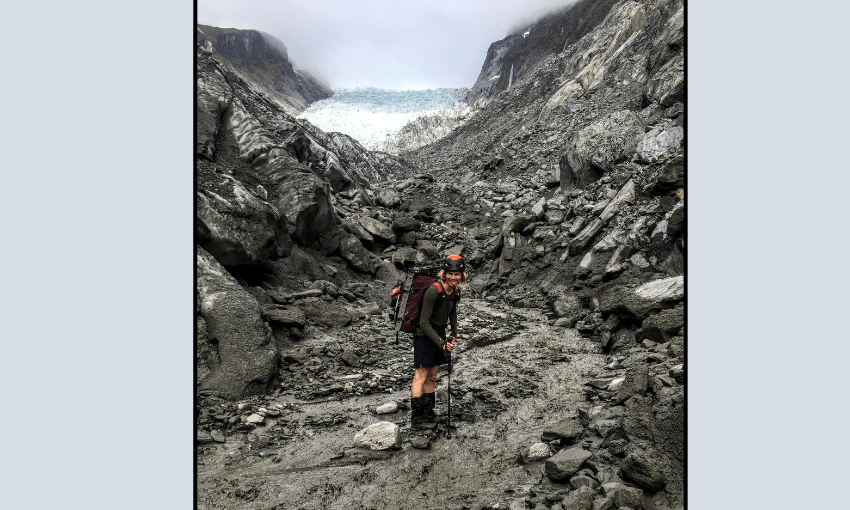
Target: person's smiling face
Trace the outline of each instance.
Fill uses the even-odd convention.
[[[457,286],[460,282],[462,278],[462,273],[455,271],[445,272],[445,277],[446,283],[452,286]]]

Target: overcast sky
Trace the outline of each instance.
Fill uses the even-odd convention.
[[[542,13],[573,2],[573,0],[465,0],[455,1],[433,0],[373,0],[363,1],[341,0],[198,0],[198,23],[215,26],[262,30],[282,40],[289,50],[290,58],[296,65],[316,72],[335,88],[369,86],[396,89],[451,87],[471,87],[477,78],[490,44],[505,37],[511,28],[531,22]]]

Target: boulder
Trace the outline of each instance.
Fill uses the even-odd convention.
[[[392,223],[392,229],[397,232],[410,232],[417,231],[421,230],[421,222],[417,219],[406,216],[399,215],[395,217]]]
[[[207,234],[201,246],[223,264],[228,266],[253,263],[269,258],[285,257],[290,255],[292,246],[286,221],[278,210],[245,189],[240,182],[230,178],[228,183],[232,186],[233,197],[229,200],[210,191],[198,192],[197,197],[197,219],[202,225],[201,229]]]
[[[308,286],[308,290],[320,290],[322,294],[326,294],[331,297],[336,298],[340,294],[339,287],[335,284],[326,280],[321,279],[315,281]]]
[[[384,207],[390,208],[400,204],[400,198],[399,194],[392,190],[383,188],[376,191],[376,199],[377,203]]]
[[[684,136],[684,131],[682,127],[675,125],[674,121],[669,120],[662,125],[656,127],[644,134],[636,149],[636,153],[639,159],[646,163],[654,163],[665,157],[670,152],[680,147]]]
[[[281,326],[294,326],[302,329],[306,323],[306,318],[303,312],[297,308],[285,309],[281,308],[278,306],[268,306],[264,308],[265,315],[269,322],[277,324]]]
[[[602,485],[602,489],[605,497],[611,499],[616,508],[626,507],[638,510],[645,508],[644,496],[643,491],[637,488],[628,486],[624,484],[616,482],[609,482]]]
[[[670,308],[684,297],[684,276],[654,280],[646,283],[634,289],[610,284],[602,287],[591,297],[591,308],[604,314],[615,312],[632,318],[643,319],[655,312],[662,309]]]
[[[266,394],[272,387],[277,373],[278,350],[270,332],[263,320],[260,304],[224,268],[216,259],[202,248],[197,247],[197,284],[200,313],[205,320],[208,338],[217,341],[218,349],[216,360],[210,367],[210,373],[203,381],[199,389],[217,394],[228,399],[238,399],[250,395]]]
[[[654,493],[664,488],[666,484],[666,477],[660,466],[661,463],[659,458],[651,452],[634,448],[623,460],[617,475],[626,480],[633,482],[643,489]]]
[[[562,481],[567,480],[575,474],[583,466],[586,461],[592,457],[592,453],[581,448],[577,447],[563,450],[545,461],[545,467],[547,476],[554,481]]]
[[[676,308],[664,310],[656,314],[644,319],[639,335],[640,339],[648,339],[660,343],[666,342],[671,338],[677,334],[680,329],[684,326],[684,308],[678,305]]]
[[[390,227],[378,220],[365,216],[360,216],[356,219],[364,229],[377,240],[389,243],[396,243],[397,237]]]
[[[593,239],[604,227],[604,222],[601,218],[596,218],[581,231],[569,244],[569,253],[571,257],[582,252]]]
[[[343,238],[339,246],[339,255],[355,269],[368,273],[375,273],[376,269],[376,264],[373,255],[367,251],[358,238],[350,234]]]
[[[393,252],[392,259],[391,259],[393,264],[398,268],[404,268],[405,264],[411,262],[417,261],[418,251],[411,247],[402,247]]]
[[[304,246],[315,246],[327,255],[338,249],[339,239],[335,232],[337,228],[330,199],[331,192],[328,184],[310,171],[300,170],[275,173],[275,185],[272,192],[273,203],[284,215],[289,225],[290,236]]]
[[[504,222],[502,228],[502,234],[504,235],[521,232],[536,218],[531,215],[515,215],[507,218]]]
[[[685,174],[684,161],[684,157],[679,155],[667,161],[662,168],[658,175],[657,179],[650,189],[653,194],[660,195],[684,187],[684,178]]]
[[[577,418],[569,418],[562,419],[545,427],[542,433],[541,440],[546,442],[558,439],[566,439],[568,440],[580,437],[583,431],[583,427]]]
[[[528,447],[522,449],[520,456],[522,463],[525,464],[535,461],[544,459],[550,456],[550,452],[549,445],[542,442],[537,442]]]
[[[633,200],[635,196],[635,183],[630,179],[618,192],[603,210],[599,217],[604,221],[607,222],[616,214],[625,207],[625,205]]]
[[[344,230],[352,234],[369,247],[374,242],[374,238],[362,225],[352,218],[346,218],[339,226]]]
[[[537,220],[542,220],[546,211],[546,197],[542,197],[532,206],[531,213]]]
[[[642,395],[646,392],[648,385],[648,367],[645,365],[639,365],[630,369],[627,373],[623,381],[615,398],[615,403],[619,404],[624,402],[635,395]]]
[[[297,308],[301,310],[307,318],[322,327],[329,328],[340,328],[345,326],[351,322],[351,315],[347,310],[332,302],[328,302],[316,297],[311,297],[297,302]]]
[[[560,162],[561,190],[584,189],[589,184],[599,179],[605,171],[613,169],[614,164],[626,159],[634,154],[639,139],[644,134],[645,122],[639,114],[628,110],[621,110],[605,116],[579,131],[571,141],[564,156]]]
[[[382,405],[376,408],[376,414],[386,414],[396,412],[399,408],[398,403],[393,401]]]
[[[573,490],[577,490],[582,487],[588,487],[595,490],[600,485],[598,481],[591,477],[583,474],[579,474],[573,477],[568,481]]]
[[[563,498],[562,503],[564,510],[589,510],[593,509],[593,502],[595,493],[594,489],[584,486],[576,490],[569,493]]]
[[[355,352],[349,349],[345,349],[340,357],[340,358],[346,365],[351,366],[358,366],[360,363],[359,357],[357,356]]]
[[[356,433],[354,439],[354,447],[367,448],[371,450],[379,450],[398,449],[401,445],[401,436],[399,426],[393,423],[382,421],[369,426]]]

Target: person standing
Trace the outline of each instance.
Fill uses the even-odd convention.
[[[456,345],[457,331],[457,306],[460,299],[460,291],[458,286],[465,278],[465,261],[461,256],[452,254],[443,261],[442,269],[438,275],[438,281],[426,290],[422,297],[422,305],[418,324],[414,329],[414,376],[411,388],[411,398],[412,418],[427,416],[434,416],[436,380],[440,365],[444,363],[446,355],[450,355]],[[450,335],[446,332],[450,326]]]

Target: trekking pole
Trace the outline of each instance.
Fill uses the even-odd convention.
[[[447,426],[446,437],[451,439],[451,376],[452,368],[451,357],[451,353],[448,353],[448,380],[447,403],[448,407],[447,418]]]

